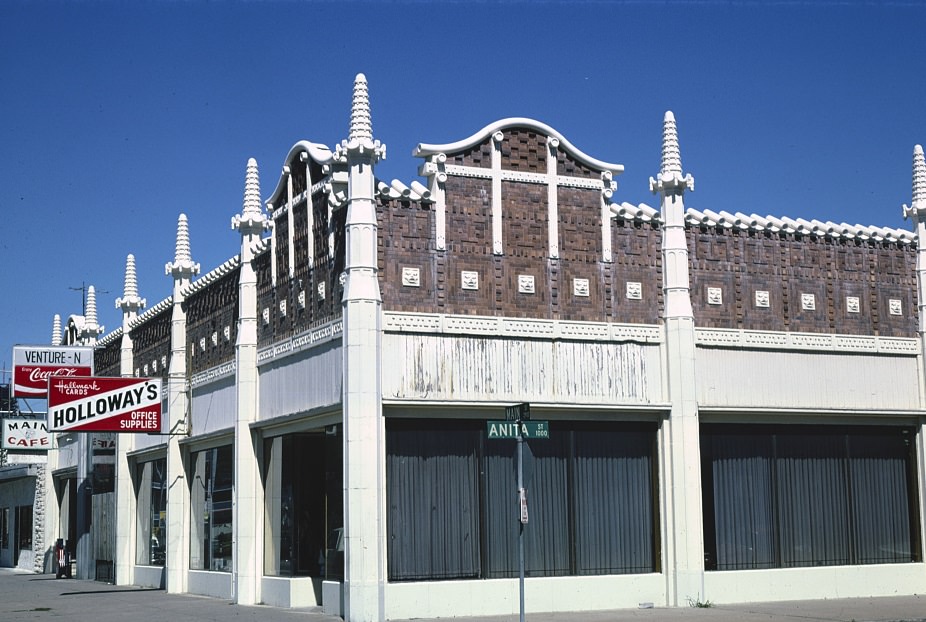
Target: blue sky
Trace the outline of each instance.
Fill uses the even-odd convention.
[[[237,253],[239,239],[228,223],[241,208],[247,158],[259,160],[263,197],[273,191],[287,150],[301,138],[333,146],[347,135],[352,79],[361,71],[369,79],[374,135],[389,147],[376,175],[382,179],[417,180],[417,160],[409,155],[416,144],[458,141],[501,117],[527,116],[552,125],[587,155],[626,166],[613,200],[657,204],[646,183],[659,167],[662,116],[670,108],[678,119],[683,166],[696,177],[696,190],[685,201],[691,207],[907,228],[899,206],[910,202],[912,146],[926,141],[926,82],[923,69],[926,5],[916,2],[442,2],[6,2],[0,4],[0,256],[4,270],[0,325],[0,367],[9,368],[14,343],[49,343],[53,316],[81,313],[80,285],[96,286],[100,321],[110,332],[122,322],[113,300],[121,295],[126,254],[136,255],[140,293],[152,305],[171,294],[163,264],[173,259],[177,215],[188,214],[193,257],[206,272]]]

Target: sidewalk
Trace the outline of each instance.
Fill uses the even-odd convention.
[[[55,620],[74,622],[122,622],[129,621],[152,622],[218,621],[263,622],[340,622],[340,618],[325,615],[320,608],[286,609],[262,606],[240,606],[225,600],[189,595],[168,594],[161,590],[132,587],[119,587],[97,582],[69,579],[55,579],[53,575],[39,575],[0,568],[0,622]],[[903,596],[898,597],[717,605],[706,608],[661,608],[572,613],[527,613],[527,622],[885,622],[926,622],[926,596]],[[519,616],[515,614],[480,618],[443,618],[441,622],[518,622]],[[438,622],[417,618],[415,622]]]

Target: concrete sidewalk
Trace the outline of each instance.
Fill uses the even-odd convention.
[[[0,622],[59,620],[73,622],[165,622],[200,621],[323,622],[340,622],[340,618],[323,615],[321,608],[285,609],[262,606],[240,606],[225,600],[189,595],[168,594],[161,590],[132,587],[119,587],[97,582],[68,579],[55,579],[53,575],[39,575],[0,568]],[[531,622],[885,622],[926,622],[926,596],[903,596],[898,597],[717,605],[706,608],[661,608],[572,613],[528,613],[525,618]],[[515,614],[480,618],[453,618],[454,622],[518,622],[519,616]],[[418,618],[415,622],[436,622]]]

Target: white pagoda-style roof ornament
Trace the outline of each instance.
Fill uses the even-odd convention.
[[[185,214],[180,214],[178,221],[174,262],[165,264],[165,273],[175,278],[184,277],[189,278],[200,272],[200,265],[193,262],[191,257],[188,224],[187,218]]]
[[[232,228],[243,232],[247,230],[266,230],[270,228],[269,220],[262,209],[260,194],[259,172],[257,162],[254,158],[250,158],[247,163],[242,215],[235,215],[232,219]]]
[[[55,314],[53,320],[53,328],[52,332],[51,345],[56,346],[61,345],[62,335],[61,318],[59,314]]]
[[[86,309],[81,330],[81,337],[84,343],[95,343],[96,339],[105,331],[104,327],[98,324],[98,320],[96,300],[96,294],[94,286],[90,285],[87,290]]]
[[[358,73],[355,79],[353,94],[351,115],[349,133],[349,141],[362,139],[373,140],[371,111],[368,92],[368,86],[366,78],[363,73]]]
[[[133,254],[128,254],[126,261],[126,265],[124,281],[124,292],[123,297],[116,299],[115,304],[116,308],[126,311],[137,311],[146,306],[146,300],[139,297],[138,292],[135,259]]]
[[[676,123],[674,115],[671,111],[666,111],[664,119],[661,169],[655,179],[650,177],[650,189],[653,194],[667,190],[694,190],[694,179],[691,174],[683,175]]]
[[[905,219],[909,217],[918,218],[926,218],[926,159],[924,159],[924,151],[922,146],[918,144],[914,146],[913,161],[912,201],[910,206],[903,204],[903,214]]]
[[[354,82],[350,123],[348,139],[341,142],[336,151],[336,159],[345,163],[347,151],[355,151],[360,154],[369,151],[375,161],[385,158],[385,146],[373,138],[371,110],[367,80],[363,73],[358,73]]]

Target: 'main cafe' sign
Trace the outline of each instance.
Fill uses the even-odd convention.
[[[51,438],[48,432],[46,419],[42,418],[8,417],[4,417],[2,428],[2,449],[43,451],[51,448]]]

